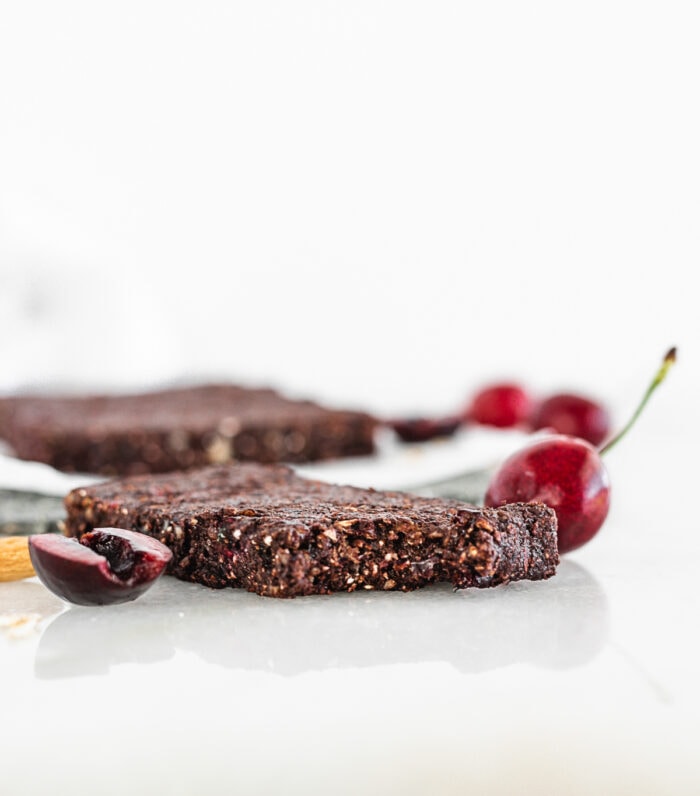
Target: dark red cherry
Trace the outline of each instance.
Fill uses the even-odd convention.
[[[610,432],[610,417],[606,408],[597,402],[576,394],[563,393],[551,396],[540,404],[534,413],[532,424],[534,429],[550,428],[559,433],[578,437],[586,440],[596,446],[602,443],[608,436]]]
[[[392,428],[403,442],[422,442],[437,438],[452,436],[461,424],[461,418],[454,416],[439,418],[416,417],[412,418],[398,419],[387,421],[387,425]]]
[[[465,419],[471,422],[502,428],[508,428],[527,423],[532,413],[533,401],[529,393],[521,386],[511,383],[489,385],[477,392],[464,413]]]
[[[558,522],[558,547],[561,554],[581,546],[595,535],[605,520],[609,509],[610,491],[609,477],[600,457],[612,449],[628,432],[636,422],[653,393],[663,381],[677,357],[675,346],[667,352],[660,366],[627,424],[599,450],[585,440],[565,435],[553,435],[532,443],[511,456],[492,477],[485,498],[485,505],[495,507],[514,502],[542,502],[556,511]]]
[[[149,588],[164,571],[172,557],[171,551],[162,543],[141,533],[114,528],[103,528],[86,533],[78,540],[53,534],[36,535],[29,537],[29,549],[32,562],[38,576],[45,586],[58,596],[70,602],[81,605],[104,605],[134,600]]]
[[[595,535],[602,525],[609,511],[610,493],[609,477],[598,452],[589,442],[565,435],[554,435],[532,443],[508,458],[493,477],[486,492],[485,506],[495,507],[517,502],[541,502],[555,510],[558,521],[558,548],[560,553],[565,553],[583,545]]]

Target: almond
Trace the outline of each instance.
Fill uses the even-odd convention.
[[[14,581],[32,577],[36,574],[29,555],[28,540],[27,536],[11,536],[9,537],[0,537],[0,582]]]

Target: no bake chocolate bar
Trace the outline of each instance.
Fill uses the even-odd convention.
[[[327,409],[309,401],[290,400],[270,389],[253,389],[230,385],[206,385],[134,395],[73,397],[19,396],[0,399],[0,438],[5,439],[19,458],[44,462],[64,471],[120,475],[163,472],[231,461],[300,462],[373,453],[375,422],[369,415],[359,412]]]
[[[423,498],[407,494],[336,486],[300,478],[287,467],[249,464],[233,464],[163,475],[119,479],[72,491],[66,498],[68,534],[78,536],[96,527],[117,527],[145,532],[168,545],[175,555],[169,571],[176,577],[214,587],[240,587],[265,596],[282,597],[358,590],[411,590],[440,580],[458,587],[487,587],[521,579],[541,580],[553,575],[558,562],[555,513],[542,504],[511,504],[498,509],[480,508],[454,500]]]

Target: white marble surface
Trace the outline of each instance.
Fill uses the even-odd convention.
[[[34,580],[0,585],[0,653],[4,681],[0,735],[3,794],[48,793],[368,793],[372,794],[553,793],[694,794],[700,789],[697,749],[700,726],[697,563],[700,553],[697,520],[689,514],[687,498],[693,488],[693,441],[662,432],[664,423],[652,423],[609,458],[615,498],[610,519],[596,540],[564,560],[550,582],[513,584],[492,590],[455,592],[444,585],[409,594],[357,594],[278,601],[236,591],[216,591],[166,578],[135,603],[100,609],[68,607]]]

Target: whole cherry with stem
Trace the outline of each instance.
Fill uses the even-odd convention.
[[[601,457],[613,448],[627,433],[637,420],[652,394],[665,378],[676,357],[676,347],[667,352],[662,363],[629,421],[612,439],[599,449],[583,439],[559,434],[547,437],[532,443],[509,457],[491,479],[485,498],[485,506],[496,507],[515,502],[541,502],[555,510],[558,522],[558,550],[564,554],[585,544],[598,532],[608,513],[610,502],[610,479]]]

